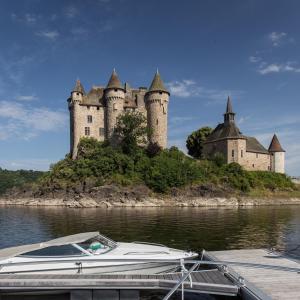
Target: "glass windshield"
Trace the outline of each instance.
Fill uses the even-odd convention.
[[[117,243],[104,236],[100,235],[95,238],[88,240],[82,243],[79,243],[78,246],[89,252],[89,253],[97,255],[98,254],[102,254],[107,252],[113,249],[117,246]]]

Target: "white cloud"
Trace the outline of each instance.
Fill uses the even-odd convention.
[[[38,100],[38,97],[35,95],[20,95],[16,97],[16,100],[21,101],[33,101]]]
[[[173,81],[166,83],[166,84],[169,89],[171,94],[176,97],[183,98],[195,97],[208,99],[211,102],[216,102],[223,101],[230,95],[237,97],[242,96],[240,95],[244,92],[235,90],[234,91],[230,90],[209,89],[199,85],[195,80],[186,79],[179,81]]]
[[[262,58],[257,56],[251,56],[250,55],[249,60],[251,63],[256,63],[262,60]]]
[[[259,66],[258,71],[260,74],[265,75],[270,73],[289,72],[293,72],[298,73],[300,72],[300,68],[295,65],[295,62],[289,62],[281,64],[274,63],[270,64],[266,64],[265,62]]]
[[[65,127],[67,123],[67,118],[66,114],[60,111],[53,111],[45,107],[37,108],[33,106],[26,105],[16,102],[0,101],[0,140],[5,140],[11,138],[16,138],[28,140],[38,135],[42,132],[55,131]]]
[[[42,31],[36,32],[36,35],[50,40],[53,41],[55,41],[59,36],[60,35],[58,31],[54,30],[52,31],[44,30],[46,31]]]
[[[169,82],[166,84],[170,90],[171,94],[177,97],[182,97],[184,98],[189,97],[196,96],[199,94],[201,87],[199,87],[197,86],[195,81],[191,80],[184,80],[180,81],[175,81]]]
[[[283,32],[273,32],[268,35],[269,40],[271,41],[273,46],[276,47],[280,46],[285,40],[287,36],[287,33]]]

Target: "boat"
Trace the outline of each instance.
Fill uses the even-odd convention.
[[[183,259],[192,259],[198,257],[197,253],[170,248],[164,245],[138,242],[124,243],[126,242],[116,242],[103,235],[98,232],[86,232],[63,237],[40,243],[13,247],[0,250],[0,274],[103,274],[140,274],[144,275],[166,273],[178,270]]]

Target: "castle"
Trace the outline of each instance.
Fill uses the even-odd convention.
[[[226,111],[224,115],[224,122],[218,125],[207,138],[204,144],[203,149],[204,156],[207,158],[211,158],[218,153],[222,154],[224,156],[227,163],[235,162],[238,163],[247,170],[255,170],[270,171],[280,173],[285,173],[285,151],[281,146],[277,136],[274,134],[268,150],[262,145],[259,142],[256,138],[243,135],[240,131],[235,122],[235,113],[233,112],[231,100],[228,96]]]
[[[158,71],[157,71],[149,88],[141,87],[137,89],[131,88],[128,83],[122,85],[115,70],[114,70],[110,78],[106,87],[98,86],[93,86],[90,91],[86,93],[81,83],[78,79],[72,91],[68,103],[70,115],[70,152],[74,160],[77,155],[77,147],[81,137],[92,137],[100,141],[111,140],[118,116],[127,111],[137,111],[142,113],[147,119],[147,125],[152,131],[150,142],[158,145],[162,148],[167,148],[167,131],[169,92],[165,87]]]

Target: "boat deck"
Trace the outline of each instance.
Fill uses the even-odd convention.
[[[181,278],[180,272],[160,275],[86,275],[82,274],[74,275],[28,275],[14,274],[0,275],[0,289],[2,293],[7,293],[11,291],[50,290],[73,290],[88,289],[93,290],[98,289],[120,290],[124,289],[139,290],[143,289],[152,290],[171,290]],[[192,273],[192,288],[189,281],[185,281],[184,288],[186,292],[201,293],[206,293],[220,295],[225,295],[236,296],[239,288],[228,279],[219,271],[215,270],[196,271]]]

